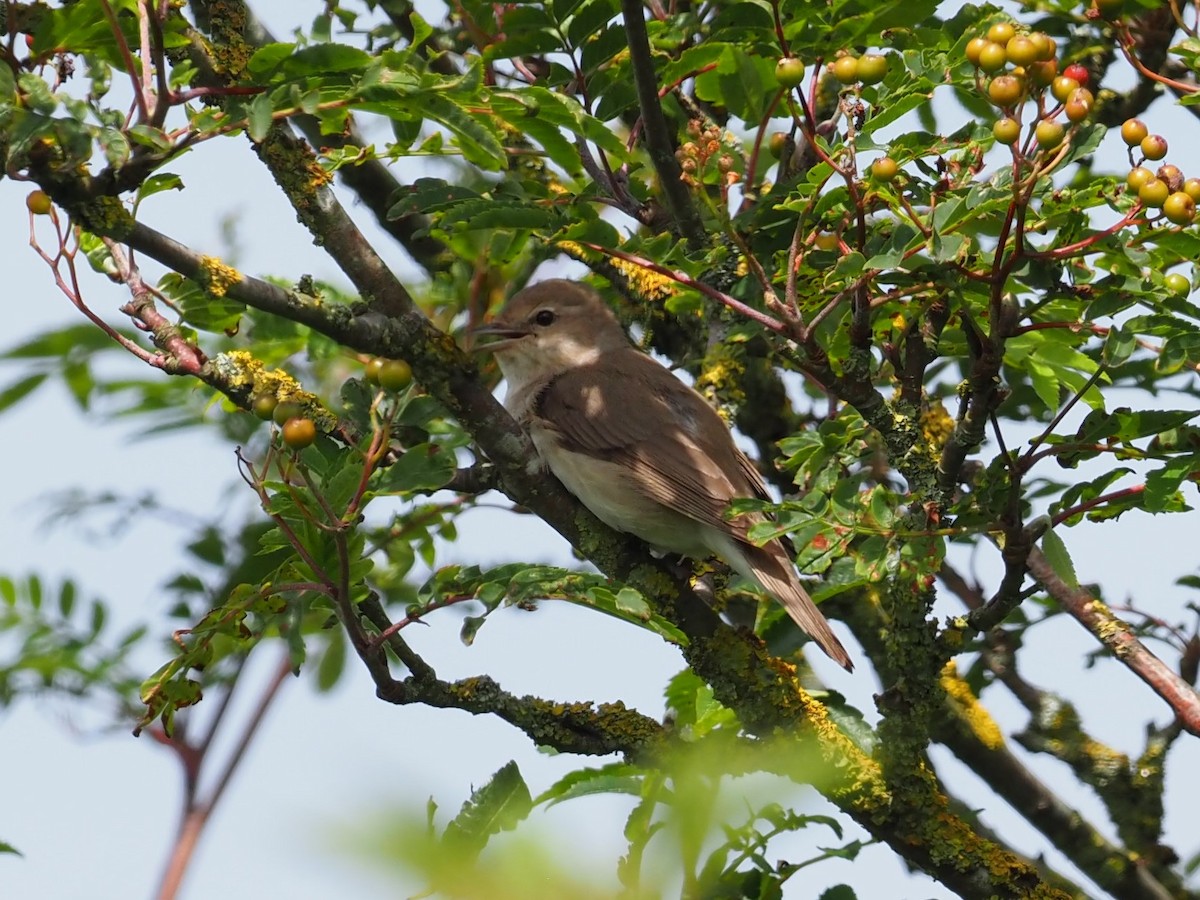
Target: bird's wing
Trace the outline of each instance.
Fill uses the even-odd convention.
[[[746,516],[732,523],[725,518],[731,499],[767,495],[754,466],[736,447],[726,425],[702,397],[651,359],[631,348],[628,353],[607,354],[597,363],[573,368],[549,382],[538,395],[533,408],[543,426],[553,429],[564,449],[623,464],[632,481],[654,500],[697,521],[731,531],[739,540],[745,540]]]
[[[736,542],[725,560],[779,599],[795,622],[818,642],[825,652],[847,669],[853,668],[849,656],[799,582],[784,544],[777,540],[760,547],[748,541],[747,528],[764,517],[756,514],[725,518],[731,500],[740,497],[768,497],[763,480],[748,458],[738,450],[725,424],[703,398],[649,358],[632,349],[627,353],[606,354],[599,363],[573,368],[548,382],[538,393],[531,410],[541,426],[554,432],[563,449],[622,464],[626,478],[652,499],[700,523],[716,527]],[[628,400],[639,397],[637,406]]]

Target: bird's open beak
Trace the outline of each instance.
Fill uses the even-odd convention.
[[[471,352],[495,352],[513,345],[531,333],[526,329],[516,326],[512,326],[499,322],[492,322],[472,329],[470,333],[475,339],[484,338],[484,342],[477,342],[471,347]]]

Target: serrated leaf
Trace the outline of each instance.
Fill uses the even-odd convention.
[[[483,125],[484,117],[474,117],[443,93],[430,93],[420,99],[421,110],[427,117],[444,125],[455,134],[455,141],[466,160],[489,172],[503,168],[507,158],[505,149],[491,129]]]
[[[621,761],[597,768],[585,768],[568,773],[548,788],[533,801],[534,805],[545,805],[549,807],[569,799],[601,793],[613,793],[640,796],[644,771],[640,768]]]
[[[265,138],[273,122],[273,101],[270,93],[263,93],[254,98],[247,107],[247,132],[254,143],[261,143]]]
[[[247,72],[257,81],[263,81],[296,51],[296,45],[292,43],[269,43],[259,48],[251,57],[247,64]]]
[[[295,50],[280,61],[277,74],[283,79],[292,80],[314,75],[360,71],[366,69],[376,58],[364,50],[346,44],[329,42],[315,44]]]
[[[391,465],[382,471],[376,493],[408,493],[437,490],[449,482],[456,469],[456,460],[454,454],[441,445],[428,443],[415,446],[407,450]]]
[[[515,828],[532,810],[532,798],[515,762],[511,761],[498,770],[486,784],[475,790],[446,829],[442,839],[467,863],[475,858],[493,835]]]
[[[1078,581],[1075,569],[1064,542],[1060,536],[1051,528],[1042,537],[1041,542],[1043,553],[1053,569],[1065,583],[1072,587],[1078,587]]]
[[[146,179],[139,187],[136,198],[139,203],[152,195],[170,190],[183,190],[184,184],[180,176],[170,173],[157,173]]]
[[[1102,358],[1105,364],[1110,367],[1118,366],[1124,362],[1131,356],[1137,345],[1137,335],[1118,326],[1112,326],[1105,340],[1102,351]]]
[[[1176,501],[1180,487],[1185,479],[1200,471],[1200,455],[1188,454],[1168,461],[1164,466],[1147,474],[1144,496],[1144,507],[1149,512],[1163,512],[1180,508]]]
[[[866,121],[859,133],[863,135],[868,135],[891,124],[910,112],[928,103],[932,97],[932,93],[918,93],[905,96],[897,100],[889,98],[887,103]]]

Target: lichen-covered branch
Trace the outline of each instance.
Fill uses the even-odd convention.
[[[1195,688],[1174,672],[1143,644],[1124,621],[1082,587],[1069,585],[1057,573],[1041,551],[1034,547],[1027,558],[1030,572],[1059,603],[1122,662],[1149,686],[1170,706],[1186,731],[1200,737],[1200,697]]]

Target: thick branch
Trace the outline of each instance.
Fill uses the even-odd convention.
[[[621,6],[640,109],[646,146],[662,187],[667,206],[677,227],[692,249],[699,249],[708,242],[704,226],[687,185],[681,180],[682,170],[675,156],[672,138],[658,95],[659,85],[654,69],[642,2],[638,0],[622,0]]]
[[[1144,857],[1109,842],[1082,814],[1062,801],[1057,792],[1039,780],[1009,749],[1002,730],[951,665],[941,675],[943,705],[934,721],[933,738],[947,747],[1093,881],[1120,897],[1135,900],[1167,900],[1181,885],[1167,867],[1146,868]],[[878,603],[865,596],[847,597],[836,604],[871,658],[879,663],[881,679],[895,680],[900,672],[886,654],[883,635],[893,627]],[[943,568],[943,580],[962,580],[953,569]],[[979,593],[963,581],[958,585],[963,595]],[[971,606],[980,607],[984,598],[976,596]],[[1169,890],[1158,877],[1171,878]]]

